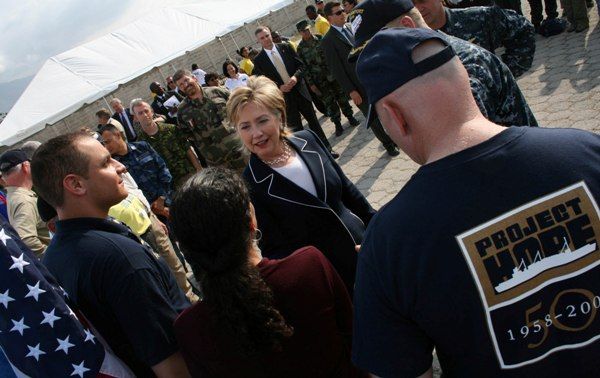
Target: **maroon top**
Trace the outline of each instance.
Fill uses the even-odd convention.
[[[261,275],[274,294],[275,306],[294,330],[293,336],[283,342],[282,352],[271,351],[249,358],[239,355],[235,337],[228,332],[211,327],[212,308],[204,302],[199,302],[184,311],[175,321],[175,331],[183,356],[193,376],[228,377],[353,377],[362,375],[350,362],[350,345],[352,325],[352,309],[350,299],[341,278],[318,249],[310,246],[298,250],[286,258],[279,260],[263,259],[258,266]]]

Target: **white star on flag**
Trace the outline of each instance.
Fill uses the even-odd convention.
[[[30,327],[24,324],[24,317],[22,317],[20,321],[10,320],[13,322],[13,326],[9,332],[12,331],[16,331],[20,333],[22,337],[24,329],[29,329]]]
[[[10,270],[14,269],[14,268],[18,269],[22,274],[23,272],[23,267],[28,265],[31,264],[23,259],[24,254],[21,254],[19,258],[15,258],[14,256],[11,256],[13,263],[9,269]]]
[[[47,353],[40,349],[40,343],[39,343],[34,347],[30,347],[32,346],[27,345],[28,350],[29,348],[29,353],[25,356],[28,357],[32,357],[36,359],[36,361],[39,361],[39,356]]]
[[[0,293],[0,303],[3,304],[7,310],[8,304],[10,302],[15,300],[13,298],[9,296],[9,289],[7,289],[4,293]]]
[[[56,349],[55,351],[63,350],[65,353],[66,354],[68,355],[68,349],[74,346],[74,344],[71,344],[69,341],[69,337],[71,336],[67,336],[64,340],[57,338],[57,341],[59,345]]]
[[[55,321],[60,319],[60,317],[56,316],[55,315],[55,310],[57,309],[52,309],[52,311],[48,313],[42,311],[44,318],[41,322],[40,325],[43,324],[49,324],[51,328],[53,328],[53,324]]]
[[[10,239],[12,240],[12,238],[5,233],[4,229],[1,229],[0,232],[0,239],[6,247],[7,243],[5,242]]]
[[[28,294],[24,296],[26,297],[25,298],[29,297],[33,297],[37,302],[38,300],[39,294],[47,292],[44,290],[39,288],[40,282],[39,280],[34,286],[28,285],[27,286],[29,290]]]
[[[94,344],[95,344],[95,340],[94,342],[95,337],[90,330],[86,329],[84,329],[85,335],[86,333],[86,338],[85,338],[84,342],[89,341],[90,341]]]
[[[71,375],[71,376],[78,375],[82,378],[85,372],[91,370],[84,366],[84,361],[82,361],[79,365],[71,364],[74,370]]]

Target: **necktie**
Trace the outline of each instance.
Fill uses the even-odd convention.
[[[344,35],[353,46],[354,44],[354,38],[352,34],[346,27],[342,27],[342,31]]]
[[[284,83],[287,83],[290,79],[290,77],[285,66],[283,62],[277,53],[275,53],[275,49],[271,50],[272,61],[278,73],[282,79]]]
[[[120,115],[122,120],[122,124],[126,127],[127,127],[130,132],[133,139],[136,139],[136,133],[130,122],[129,118],[124,110]]]

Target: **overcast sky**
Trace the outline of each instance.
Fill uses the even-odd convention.
[[[56,0],[0,0],[0,37],[0,83],[6,82],[33,75],[40,69],[46,59],[110,32],[142,16],[149,11],[168,5],[178,5],[202,2],[206,0]]]

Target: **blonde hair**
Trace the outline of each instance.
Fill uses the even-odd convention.
[[[265,108],[273,114],[281,118],[280,135],[280,139],[291,134],[285,126],[286,120],[285,102],[283,94],[272,80],[264,76],[251,76],[247,82],[247,86],[242,86],[235,89],[226,104],[227,116],[231,125],[237,129],[237,124],[239,120],[242,109],[247,103],[254,103]]]

